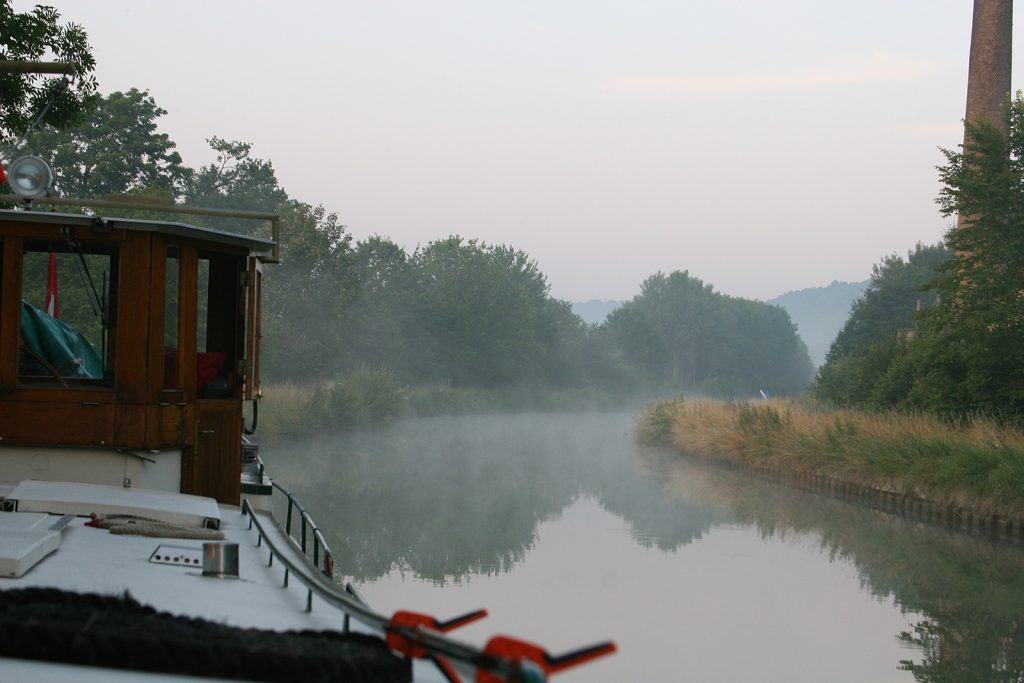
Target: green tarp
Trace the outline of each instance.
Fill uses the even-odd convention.
[[[21,317],[21,343],[31,351],[43,358],[60,372],[62,377],[86,379],[103,379],[103,363],[101,357],[83,335],[69,325],[50,316],[42,310],[22,300]]]

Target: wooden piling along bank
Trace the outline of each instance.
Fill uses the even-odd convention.
[[[950,531],[985,537],[995,541],[1017,544],[1024,543],[1024,514],[1011,517],[995,513],[983,514],[962,506],[934,502],[924,498],[851,482],[830,476],[794,470],[778,466],[764,466],[744,461],[700,457],[702,461],[737,470],[766,481],[861,505],[919,522],[942,527]]]

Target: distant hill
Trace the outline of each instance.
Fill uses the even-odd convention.
[[[812,361],[818,366],[822,365],[832,342],[848,318],[852,303],[861,296],[870,281],[866,281],[854,283],[834,281],[826,287],[814,287],[785,293],[765,302],[780,307],[787,311],[793,321],[798,327],[798,332],[806,344]]]
[[[596,324],[603,323],[609,314],[616,309],[621,306],[623,302],[612,300],[591,300],[584,302],[578,302],[572,303],[572,309],[575,314],[579,316],[588,324]]]

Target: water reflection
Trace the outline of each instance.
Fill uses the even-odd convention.
[[[294,488],[324,526],[339,567],[359,582],[375,581],[386,575],[408,574],[438,585],[460,584],[475,576],[495,577],[523,565],[538,540],[538,528],[585,499],[623,520],[634,543],[662,556],[679,554],[716,532],[753,528],[765,542],[810,543],[833,562],[854,566],[862,589],[881,601],[894,601],[912,620],[911,627],[890,637],[904,644],[904,663],[892,662],[920,681],[1024,680],[1024,638],[1020,632],[1024,607],[1024,562],[1019,551],[926,527],[838,501],[753,480],[741,474],[634,445],[628,433],[632,420],[626,415],[516,416],[409,420],[383,432],[318,438],[265,447],[271,471]],[[844,619],[823,609],[820,619]],[[730,572],[739,560],[725,558]]]
[[[986,540],[959,535],[825,497],[775,486],[692,461],[679,462],[675,456],[648,450],[643,458],[650,471],[662,472],[659,481],[665,492],[675,497],[703,501],[728,508],[737,522],[754,525],[765,538],[800,535],[817,539],[823,552],[833,559],[844,558],[857,568],[863,586],[878,598],[892,597],[905,612],[921,613],[927,616],[896,637],[922,655],[919,660],[907,659],[899,664],[921,682],[1024,681],[1024,557],[1019,549],[996,545]],[[677,465],[665,467],[669,459]]]
[[[570,469],[584,447],[549,422],[535,423],[528,430],[524,422],[486,419],[451,419],[407,420],[386,431],[317,438],[300,443],[280,444],[266,450],[271,453],[286,450],[288,457],[268,462],[275,474],[293,487],[325,523],[337,564],[358,581],[371,580],[393,570],[407,571],[440,583],[459,580],[470,574],[491,574],[506,571],[521,561],[534,540],[538,523],[558,513],[578,495],[581,487]],[[552,446],[567,457],[550,458]]]
[[[533,544],[538,524],[558,514],[583,494],[594,494],[606,509],[628,520],[637,543],[670,551],[698,539],[712,525],[730,521],[729,515],[714,506],[658,494],[653,480],[658,474],[648,472],[634,459],[629,415],[571,415],[563,416],[486,416],[408,420],[382,432],[337,435],[269,445],[264,449],[272,472],[299,493],[320,519],[331,520],[328,539],[339,565],[358,580],[370,580],[397,568],[442,583],[474,574],[491,574],[514,568]]]

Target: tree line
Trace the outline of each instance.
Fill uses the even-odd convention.
[[[948,230],[943,245],[919,246],[905,258],[892,255],[875,268],[871,284],[832,347],[814,385],[814,394],[831,403],[865,408],[927,410],[958,419],[980,414],[1019,423],[1024,415],[1024,171],[1024,99],[1019,92],[1007,110],[1008,134],[989,123],[968,124],[969,147],[943,151],[947,162],[938,169],[943,186],[938,201],[944,216],[966,216],[966,226]]]

